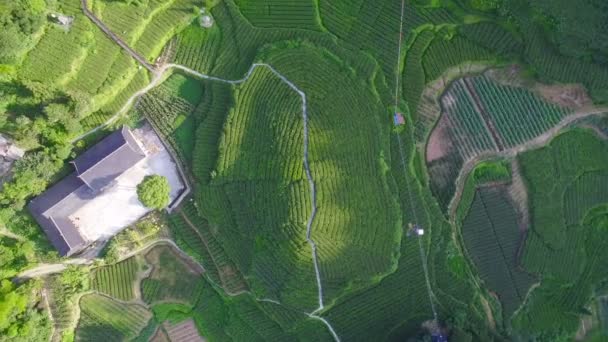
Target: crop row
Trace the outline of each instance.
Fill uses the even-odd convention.
[[[123,304],[102,295],[91,294],[82,297],[80,301],[81,312],[85,318],[78,327],[76,331],[76,335],[83,338],[91,335],[97,338],[101,338],[108,333],[111,336],[122,335],[126,339],[135,337],[144,328],[151,317],[150,313],[147,309],[140,305],[132,304]]]
[[[113,265],[102,267],[96,270],[92,277],[92,288],[102,293],[104,293],[116,298],[127,301],[134,298],[133,288],[136,277],[139,270],[139,264],[135,257],[133,257]]]
[[[252,2],[247,0],[236,0],[236,3],[245,16],[253,25],[258,27],[283,28],[294,28],[314,30],[319,30],[319,26],[320,18],[317,18],[316,3],[312,1],[286,0],[265,0]]]
[[[606,249],[602,247],[608,239],[607,235],[597,226],[582,218],[600,201],[605,201],[607,194],[601,193],[608,165],[608,145],[589,131],[575,129],[557,136],[547,147],[524,153],[519,156],[523,172],[530,191],[531,215],[533,231],[528,234],[522,260],[526,270],[540,274],[545,281],[541,282],[539,288],[532,292],[527,305],[516,320],[519,329],[528,332],[534,331],[563,332],[574,334],[580,323],[580,316],[577,309],[587,305],[592,295],[592,289],[597,287],[604,276],[605,265],[598,261],[607,258]]]
[[[542,100],[535,94],[525,88],[501,85],[485,77],[476,77],[472,79],[473,85],[480,97],[483,105],[490,114],[500,134],[508,146],[515,146],[540,135],[559,122],[568,112],[567,110]]]
[[[424,54],[423,63],[424,71],[428,80],[433,80],[439,77],[449,68],[454,67],[466,62],[488,61],[494,58],[493,54],[473,43],[464,37],[458,35],[448,40],[439,37],[432,42]]]
[[[226,129],[219,146],[220,154],[218,161],[217,172],[222,182],[238,180],[271,179],[281,178],[290,181],[298,180],[304,178],[302,162],[302,130],[301,99],[296,93],[267,69],[258,68],[244,85],[235,89],[235,106],[228,115]]]
[[[452,138],[453,142],[465,160],[473,157],[483,152],[497,149],[488,131],[484,124],[480,113],[478,113],[473,104],[472,99],[467,93],[467,91],[461,82],[455,82],[449,92],[442,97],[442,103],[446,111],[443,115],[446,115],[451,132],[447,135]]]
[[[136,51],[149,60],[153,60],[158,55],[165,44],[178,30],[186,26],[194,17],[192,6],[197,2],[190,0],[175,0],[170,6],[153,17],[148,23],[134,45]]]
[[[324,272],[322,276],[324,283],[331,284],[334,290],[345,284],[344,279],[352,276],[362,278],[362,284],[373,276],[386,272],[394,261],[393,253],[401,227],[396,224],[398,215],[394,193],[389,187],[389,181],[382,172],[384,157],[381,145],[389,140],[382,125],[387,123],[385,113],[380,104],[375,101],[370,89],[361,83],[356,73],[350,74],[340,72],[343,68],[338,61],[322,58],[323,49],[303,48],[284,50],[271,57],[271,62],[288,77],[302,87],[308,98],[309,128],[309,159],[311,172],[316,184],[317,211],[312,228],[312,237],[319,249],[329,252],[319,259]],[[342,256],[355,256],[354,249],[359,252],[349,265],[340,262]],[[297,68],[293,62],[297,57],[306,68]],[[340,96],[328,96],[332,89],[340,89]],[[318,71],[314,73],[304,72],[307,68]],[[327,297],[331,298],[335,293],[328,292]]]
[[[513,34],[513,33],[496,23],[488,21],[483,21],[477,23],[461,26],[459,32],[477,46],[483,47],[489,50],[494,51],[502,55],[517,55],[523,51],[523,44]]]
[[[78,15],[69,31],[66,33],[63,28],[53,24],[49,24],[44,34],[36,46],[28,55],[19,71],[21,77],[49,84],[55,84],[63,81],[67,81],[72,74],[77,71],[81,61],[86,55],[87,51],[90,47],[93,37],[91,30],[91,25],[82,15]]]
[[[175,61],[180,64],[188,66],[193,69],[207,74],[211,74],[216,55],[219,49],[219,45],[222,40],[221,33],[217,26],[205,30],[201,30],[199,24],[192,24],[185,29],[177,38],[177,48],[175,57]]]
[[[517,219],[517,213],[508,200],[503,188],[482,188],[477,191],[469,212],[462,225],[462,231],[464,242],[470,256],[478,270],[481,277],[489,288],[497,293],[504,308],[505,317],[509,317],[521,304],[530,286],[535,279],[517,268],[516,255],[519,247],[521,231],[519,229]]]
[[[216,237],[219,232],[214,233],[212,228],[204,218],[200,217],[195,207],[191,203],[187,203],[181,207],[182,214],[192,223],[196,223],[194,227],[189,228],[195,229],[199,238],[203,241],[210,258],[212,258],[211,262],[217,270],[221,283],[228,292],[235,293],[244,289],[248,286],[239,270],[226,253],[223,246],[219,242]]]
[[[580,224],[587,212],[600,204],[608,203],[608,174],[603,171],[598,172],[593,172],[585,173],[574,181],[566,190],[564,194],[564,216],[567,225],[573,225]]]
[[[412,114],[416,114],[419,100],[426,83],[426,79],[424,70],[422,66],[422,61],[424,53],[434,38],[434,33],[429,30],[424,30],[423,32],[417,35],[414,42],[408,50],[406,54],[404,71],[402,81],[403,95],[407,103]]]

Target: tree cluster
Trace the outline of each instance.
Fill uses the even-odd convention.
[[[37,294],[40,290],[41,286],[41,282],[31,281],[19,286],[16,285],[8,279],[0,280],[0,341],[40,341],[49,339],[51,331],[51,325],[48,316],[37,307]]]
[[[3,1],[0,8],[0,64],[13,64],[19,61],[20,57],[33,45],[33,35],[40,30],[44,24],[45,20],[45,16],[46,4],[44,0],[17,0],[15,1]]]
[[[140,202],[145,206],[152,209],[161,209],[167,206],[170,200],[169,193],[170,195],[170,186],[167,178],[159,175],[151,175],[145,177],[143,181],[137,186],[137,192]]]

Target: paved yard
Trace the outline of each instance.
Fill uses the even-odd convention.
[[[146,153],[147,157],[117,178],[113,184],[83,206],[70,215],[70,219],[77,224],[83,236],[90,241],[101,239],[107,239],[131,224],[150,211],[140,203],[137,197],[136,188],[146,175],[158,174],[168,178],[171,188],[170,198],[172,202],[184,188],[183,184],[173,160],[149,125],[132,131]]]

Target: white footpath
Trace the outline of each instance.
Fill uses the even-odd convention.
[[[164,176],[168,179],[171,189],[170,195],[171,201],[175,200],[183,189],[184,185],[180,177],[175,163],[151,127],[147,125],[132,132],[146,153],[146,158],[142,160],[117,178],[114,183],[70,216],[73,222],[78,222],[78,226],[83,237],[89,241],[106,240],[128,226],[132,224],[151,210],[142,205],[137,196],[136,188],[146,175],[159,175]]]

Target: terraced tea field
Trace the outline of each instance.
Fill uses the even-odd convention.
[[[141,266],[140,261],[135,257],[133,257],[116,264],[100,268],[95,271],[92,276],[92,289],[124,301],[128,301],[134,298],[135,285],[134,283],[138,274],[141,270]]]
[[[522,303],[530,286],[537,280],[519,268],[517,257],[517,253],[523,240],[517,217],[517,213],[509,201],[505,187],[483,187],[478,188],[468,214],[462,224],[462,233],[465,245],[470,256],[482,279],[490,290],[496,293],[503,307],[503,315],[508,319]]]
[[[445,209],[454,195],[457,178],[466,162],[520,146],[542,135],[566,117],[573,110],[549,103],[537,94],[528,89],[519,86],[503,84],[485,74],[479,76],[463,78],[453,82],[441,98],[441,114],[428,139],[426,147],[426,161],[431,181],[431,189]]]
[[[78,0],[47,1],[47,12],[75,16],[71,27],[45,22],[21,61],[7,67],[7,84],[14,81],[20,93],[37,98],[14,111],[13,94],[1,92],[7,124],[0,127],[9,136],[26,127],[36,133],[33,153],[52,153],[48,163],[59,164],[72,158],[71,138],[116,116],[116,124],[138,125],[145,117],[174,152],[192,188],[191,196],[166,217],[178,250],[159,245],[134,258],[93,269],[90,294],[83,295],[76,340],[149,340],[157,327],[171,328],[183,321],[210,340],[261,341],[341,341],[426,340],[441,333],[456,341],[527,340],[569,340],[608,267],[604,253],[608,172],[602,125],[595,123],[593,133],[576,129],[557,136],[548,147],[516,155],[532,141],[557,135],[556,126],[573,113],[592,108],[592,101],[607,101],[608,73],[592,50],[565,57],[550,43],[560,35],[544,35],[542,24],[564,30],[563,15],[546,19],[533,2],[308,0],[152,0],[130,1],[90,0],[91,16]],[[2,217],[11,213],[33,194],[15,195],[29,184],[0,193]],[[76,122],[74,132],[56,123],[47,103],[63,105]],[[211,28],[200,25],[201,13],[213,17]],[[37,191],[55,180],[51,174],[42,183],[32,182]],[[422,228],[424,235],[408,234],[410,225]],[[402,114],[403,124],[392,123],[396,111]],[[530,228],[522,250],[522,226]],[[134,288],[138,276],[144,276],[139,289]],[[582,83],[564,86],[553,81]],[[461,169],[473,172],[467,180]],[[22,167],[29,172],[34,162]]]

